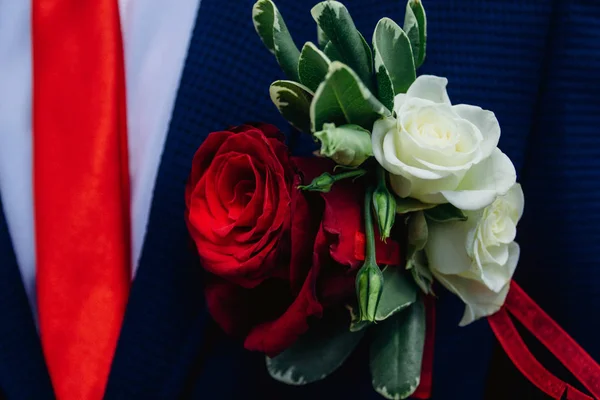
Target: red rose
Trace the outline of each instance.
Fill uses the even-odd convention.
[[[294,172],[282,134],[272,125],[263,124],[255,126],[244,125],[230,130],[210,134],[194,156],[190,178],[186,190],[187,220],[190,233],[197,246],[204,268],[216,275],[246,287],[256,286],[267,276],[272,276],[271,270],[278,265],[278,257],[282,248],[281,243],[289,232],[291,195]]]
[[[215,320],[228,334],[245,337],[245,348],[273,356],[289,347],[308,329],[311,318],[320,318],[327,307],[341,307],[355,295],[355,275],[364,255],[362,244],[364,187],[348,181],[336,183],[330,193],[302,192],[296,186],[308,183],[315,177],[326,171],[331,173],[333,165],[329,160],[314,158],[288,159],[287,151],[272,126],[245,127],[229,132],[218,132],[210,135],[197,153],[187,191],[188,225],[202,259],[203,267],[211,273],[206,280],[206,296],[208,309]],[[399,261],[399,246],[388,240],[388,246],[377,253]],[[238,228],[234,216],[253,216]],[[247,201],[237,203],[237,197],[229,194],[238,191],[247,197]],[[257,196],[278,201],[263,200],[260,207],[252,202]],[[268,225],[262,225],[262,219],[278,222]],[[258,187],[269,195],[257,194]]]
[[[330,193],[321,194],[297,191],[293,192],[291,235],[291,243],[287,266],[288,278],[271,278],[251,290],[218,278],[209,280],[206,290],[208,308],[215,320],[227,333],[245,337],[245,347],[250,350],[260,351],[272,356],[284,350],[296,341],[298,337],[307,331],[309,317],[320,317],[325,307],[343,305],[342,301],[354,295],[355,267],[361,263],[353,257],[353,250],[347,254],[340,254],[340,243],[348,241],[354,244],[354,232],[361,230],[361,212],[360,201],[353,202],[352,186],[339,184],[334,186]],[[315,171],[316,164],[324,165],[319,159],[297,159],[297,164],[305,172],[312,169],[314,173],[308,172],[303,182],[299,178],[297,183],[306,183],[325,170]],[[334,261],[333,254],[350,262],[344,265]],[[340,231],[342,220],[347,234],[341,236]]]

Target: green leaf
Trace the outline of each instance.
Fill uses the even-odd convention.
[[[328,41],[323,48],[324,53],[329,57],[331,61],[340,61],[348,65],[349,65],[349,61],[345,59],[342,54],[335,46],[331,41]],[[371,49],[368,43],[362,34],[358,31],[364,50],[368,57],[369,72],[371,76],[373,73],[373,54]]]
[[[421,0],[408,0],[406,10],[404,24],[404,29],[410,41],[416,68],[419,68],[424,62],[426,51],[427,28],[426,15]]]
[[[336,49],[334,44],[330,42],[328,42],[324,48],[324,50],[323,50],[326,55],[330,60],[331,61],[343,61],[342,56],[338,50]]]
[[[392,20],[388,18],[383,18],[378,23],[375,29],[373,37],[373,46],[375,50],[375,66],[380,97],[383,96],[385,102],[389,102],[390,90],[389,84],[391,83],[394,95],[401,93],[405,93],[416,78],[416,74],[410,42],[407,36],[401,28]]]
[[[429,219],[435,222],[463,221],[467,221],[467,216],[459,209],[449,203],[445,203],[447,204],[442,204],[430,209],[425,211],[425,216]]]
[[[325,33],[320,27],[317,27],[317,34],[319,47],[323,50],[330,41],[326,34]]]
[[[316,91],[310,110],[311,123],[313,132],[322,131],[324,123],[333,123],[337,126],[348,124],[356,124],[370,131],[375,120],[382,116],[389,116],[390,112],[377,99],[360,80],[356,73],[347,66],[334,60],[330,65],[328,74]]]
[[[274,3],[270,0],[259,0],[253,5],[252,15],[254,26],[258,34],[268,50],[275,55],[278,62],[288,78],[294,81],[299,81],[298,72],[298,61],[300,53],[294,42],[282,17]]]
[[[429,204],[423,203],[418,200],[412,198],[406,197],[408,198],[397,198],[397,203],[396,210],[398,214],[405,214],[416,211],[429,209],[437,206],[434,204]]]
[[[407,275],[404,270],[396,266],[386,266],[382,272],[384,279],[383,289],[381,297],[379,301],[375,317],[375,321],[383,321],[400,311],[403,310],[415,302],[417,298],[417,291],[415,285]]]
[[[368,321],[362,321],[360,317],[360,311],[358,310],[358,306],[346,305],[346,307],[350,313],[351,321],[349,329],[353,332],[357,332],[366,328],[372,324]]]
[[[410,270],[412,275],[415,282],[423,292],[427,295],[435,295],[435,294],[432,288],[433,282],[433,275],[431,271],[427,265],[427,260],[424,251],[420,251],[414,254],[412,258],[408,260],[406,265],[406,269]]]
[[[387,109],[393,110],[394,98],[395,96],[392,82],[390,77],[387,71],[383,65],[379,65],[379,66],[376,72],[376,77],[378,97]],[[377,53],[375,50],[375,56],[377,61]]]
[[[408,238],[407,255],[407,259],[412,259],[416,252],[424,249],[428,238],[428,228],[426,219],[423,211],[418,211],[411,214],[408,220],[408,227],[407,232]]]
[[[298,67],[300,82],[314,92],[325,78],[328,72],[330,61],[327,56],[312,43],[308,41],[304,46],[300,55]]]
[[[310,133],[310,106],[313,96],[308,88],[298,83],[291,81],[280,80],[272,83],[270,87],[270,95],[271,99],[282,115],[291,125],[304,132]]]
[[[340,367],[358,344],[366,330],[352,332],[348,330],[347,314],[340,314],[340,316],[328,317],[315,321],[306,334],[302,335],[293,346],[273,358],[266,358],[266,363],[269,374],[275,379],[284,383],[292,385],[302,385],[318,381],[323,379]]]
[[[369,55],[365,48],[363,41],[347,9],[342,3],[335,1],[324,1],[312,7],[311,14],[314,19],[341,55],[341,59],[345,61],[349,67],[353,69],[363,82],[370,88],[372,87],[372,68],[369,63]]]
[[[374,327],[374,336],[370,350],[370,366],[373,386],[375,390],[387,399],[404,399],[413,394],[419,384],[425,337],[425,308],[421,298],[403,312],[397,314]]]
[[[363,44],[364,50],[366,52],[368,57],[369,73],[370,77],[373,73],[373,54],[371,49],[368,43],[364,37],[360,32],[358,32],[360,36],[361,40]],[[346,64],[348,64],[347,61]]]

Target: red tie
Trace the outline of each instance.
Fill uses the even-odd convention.
[[[88,400],[102,399],[121,326],[130,284],[130,203],[123,52],[117,0],[32,0],[34,177],[35,219],[37,250],[37,290],[41,341],[55,392],[59,400]]]

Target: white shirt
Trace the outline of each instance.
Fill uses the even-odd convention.
[[[135,273],[144,240],[154,185],[184,63],[200,0],[119,0],[125,55],[129,157],[131,185],[132,239],[132,266]],[[32,105],[31,0],[0,0],[0,190],[6,219],[24,284],[32,308],[36,316],[35,279],[36,269],[32,185]]]

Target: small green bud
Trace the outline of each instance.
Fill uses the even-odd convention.
[[[336,181],[335,177],[326,172],[321,175],[313,179],[313,181],[308,185],[303,186],[299,186],[300,189],[310,191],[315,191],[322,192],[326,193],[330,191],[332,186]]]
[[[360,321],[374,322],[377,308],[383,288],[383,276],[379,267],[370,263],[365,263],[357,274],[356,283],[357,293],[360,315]]]
[[[370,132],[357,125],[350,124],[337,127],[331,123],[327,123],[323,125],[323,130],[315,133],[314,136],[321,141],[321,148],[320,153],[332,159],[339,164],[351,167],[357,167],[370,157],[373,156]]]
[[[309,185],[299,186],[298,188],[303,190],[312,191],[324,192],[326,193],[330,191],[334,183],[343,179],[352,178],[358,178],[366,174],[366,170],[362,169],[353,169],[353,170],[335,175],[332,175],[326,172],[319,176],[313,179],[313,180]]]
[[[377,218],[379,229],[381,239],[385,241],[390,236],[392,228],[395,222],[397,202],[395,196],[389,190],[386,184],[385,171],[381,168],[379,168],[378,175],[379,183],[373,194],[373,204]]]

